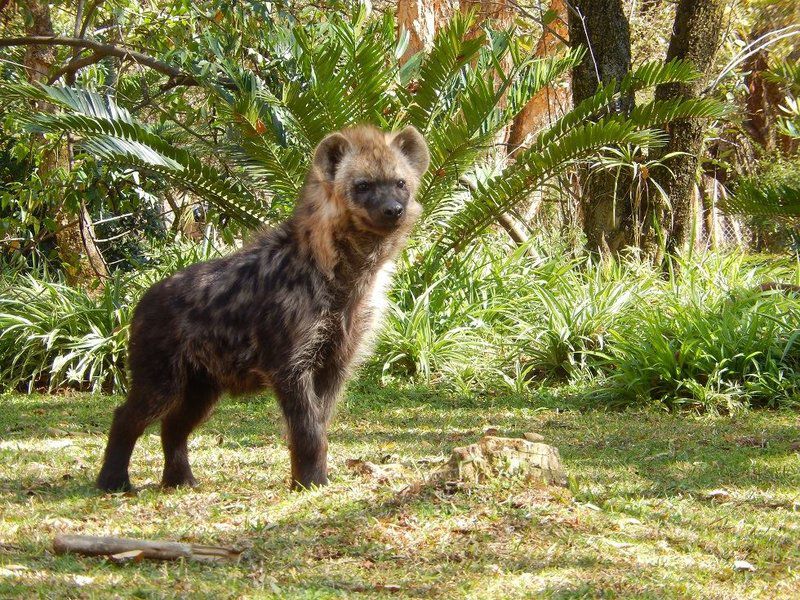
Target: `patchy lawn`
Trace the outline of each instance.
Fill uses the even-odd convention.
[[[582,597],[797,597],[800,584],[800,419],[796,413],[759,411],[732,417],[686,417],[654,412],[601,413],[555,410],[553,395],[497,399],[455,397],[436,390],[379,388],[362,383],[351,391],[339,410],[331,436],[332,484],[326,489],[294,494],[288,491],[288,458],[277,408],[270,398],[227,400],[190,441],[199,489],[163,493],[156,488],[162,465],[157,431],[146,433],[135,450],[131,474],[138,496],[102,495],[92,487],[112,409],[120,398],[89,396],[0,396],[0,597],[265,597],[418,596],[447,598]],[[489,424],[512,436],[535,430],[559,448],[572,481],[571,490],[538,488],[519,480],[503,480],[460,490],[414,485],[454,446],[475,442]],[[239,563],[147,562],[116,567],[103,559],[52,555],[52,536],[63,532],[176,540],[246,547]],[[383,484],[347,469],[347,458],[407,465],[397,478]],[[748,560],[756,571],[734,570],[734,560]]]

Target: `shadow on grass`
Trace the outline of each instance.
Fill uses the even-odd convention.
[[[710,487],[736,486],[766,488],[779,479],[786,485],[800,485],[800,473],[772,469],[764,463],[794,452],[792,444],[800,439],[799,425],[769,419],[770,412],[754,412],[745,417],[700,418],[645,411],[607,412],[552,411],[537,405],[538,397],[459,398],[426,388],[389,388],[368,389],[362,388],[351,391],[331,426],[332,451],[350,453],[358,447],[395,447],[410,458],[434,454],[447,455],[454,446],[476,442],[488,425],[500,428],[502,435],[517,436],[532,430],[544,435],[548,442],[558,447],[568,467],[594,474],[606,471],[634,473],[643,484],[626,491],[627,496],[656,497],[685,493],[699,493]],[[14,396],[10,402],[4,398],[0,421],[0,440],[6,441],[5,450],[43,454],[53,450],[16,448],[13,443],[51,439],[76,439],[88,435],[104,442],[114,407],[123,400],[119,397],[76,395],[72,396]],[[241,446],[255,447],[282,441],[282,425],[279,410],[270,396],[222,399],[216,414],[195,433],[223,438]],[[32,492],[48,495],[73,494],[94,489],[83,479],[87,474],[64,472],[61,479],[17,483],[12,479],[0,479],[0,491],[15,492],[26,484]]]
[[[533,429],[559,448],[567,468],[593,491],[578,491],[579,499],[596,502],[701,496],[709,489],[728,486],[768,491],[777,484],[789,490],[800,488],[800,473],[781,464],[798,438],[797,419],[777,413],[755,412],[739,418],[699,418],[644,411],[612,412],[556,411],[552,397],[457,397],[434,390],[414,388],[372,389],[356,386],[343,404],[332,426],[332,450],[339,465],[347,458],[378,459],[358,453],[390,451],[410,460],[433,454],[447,455],[453,446],[475,442],[488,424],[513,437]],[[447,543],[393,549],[382,534],[412,517],[419,523],[482,510],[484,504],[498,504],[498,496],[462,493],[452,496],[430,485],[398,494],[378,485],[364,498],[345,499],[317,509],[314,493],[291,496],[292,511],[263,530],[256,526],[243,526],[238,533],[254,542],[243,561],[248,570],[264,569],[279,575],[299,571],[302,581],[285,583],[301,590],[330,589],[374,595],[377,589],[364,581],[395,577],[402,581],[402,594],[422,596],[456,590],[486,591],[488,596],[503,597],[498,571],[507,579],[534,578],[541,572],[555,573],[555,580],[581,581],[585,584],[538,582],[538,595],[564,598],[590,596],[605,588],[604,571],[625,568],[625,582],[641,582],[638,587],[659,596],[682,595],[686,590],[663,583],[649,583],[649,567],[607,558],[592,544],[575,545],[575,539],[586,533],[540,518],[547,506],[497,510],[484,528],[444,533]],[[71,463],[49,469],[53,476],[14,476],[12,471],[0,478],[0,493],[9,507],[33,500],[61,504],[61,513],[78,506],[86,513],[101,494],[93,488],[93,478],[113,409],[121,398],[80,395],[70,397],[17,396],[1,400],[0,423],[0,458],[8,467],[20,453],[30,453],[25,460],[47,464],[48,448],[42,441],[91,436],[93,447],[83,467],[72,470]],[[209,439],[223,439],[238,446],[275,448],[282,433],[279,412],[271,397],[224,399],[215,416],[198,431]],[[509,550],[520,530],[537,551],[529,554]],[[766,545],[774,543],[774,531],[748,531],[754,543]],[[205,490],[213,489],[216,482],[199,472]],[[467,583],[461,573],[465,568],[478,577]],[[314,570],[314,562],[330,565],[330,569]],[[725,523],[708,527],[709,532],[726,527]],[[236,452],[236,447],[223,447],[225,452]],[[328,492],[335,496],[338,482]],[[560,550],[548,551],[558,541]]]

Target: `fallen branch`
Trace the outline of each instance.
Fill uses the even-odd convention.
[[[53,545],[54,551],[58,554],[65,554],[70,553],[91,556],[116,556],[126,553],[131,557],[137,556],[141,551],[141,557],[160,560],[176,560],[182,558],[204,562],[211,562],[219,560],[235,560],[242,552],[233,548],[165,541],[153,541],[107,536],[59,535],[54,540]]]

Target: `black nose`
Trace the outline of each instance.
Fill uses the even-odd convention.
[[[383,211],[383,215],[388,218],[397,219],[403,214],[404,210],[403,206],[399,203],[395,202],[384,206]]]

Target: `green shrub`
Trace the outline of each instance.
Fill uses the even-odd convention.
[[[52,390],[68,386],[107,391],[121,391],[124,387],[124,360],[131,303],[128,281],[117,276],[104,286],[96,297],[58,282],[48,282],[31,275],[16,275],[5,278],[0,284],[0,386],[7,388],[25,387],[29,391],[39,388]]]
[[[126,384],[125,356],[127,349],[128,329],[134,306],[141,294],[152,284],[175,271],[195,262],[214,257],[218,252],[209,244],[183,243],[170,244],[152,251],[148,261],[137,272],[126,274],[118,272],[95,291],[89,292],[71,287],[59,281],[51,281],[47,273],[27,274],[6,270],[0,279],[0,389],[46,389],[51,391],[66,387],[118,393],[124,392]]]
[[[587,259],[559,265],[558,269],[550,271],[541,283],[533,282],[528,295],[515,306],[514,318],[517,325],[514,340],[518,350],[524,358],[523,362],[540,377],[563,379],[597,372],[602,363],[597,355],[606,350],[610,335],[631,316],[634,307],[649,290],[653,280],[650,271],[637,275],[623,265],[609,264],[595,264]]]
[[[616,263],[538,257],[533,243],[511,249],[499,238],[487,236],[446,265],[446,274],[433,278],[423,265],[428,250],[422,242],[403,255],[390,297],[390,305],[372,357],[364,369],[364,377],[443,384],[470,392],[509,389],[520,394],[546,380],[585,384],[591,377],[595,390],[587,399],[596,405],[615,406],[657,402],[668,408],[701,411],[731,411],[743,406],[792,406],[800,396],[800,299],[788,293],[758,291],[758,284],[769,280],[797,282],[797,265],[771,257],[700,254],[679,262],[678,270],[668,276],[633,258]],[[0,383],[5,388],[77,388],[122,392],[125,384],[124,356],[132,307],[147,286],[184,266],[218,254],[210,244],[181,243],[153,250],[149,259],[135,274],[114,277],[95,296],[36,276],[5,274],[0,282]]]
[[[743,406],[776,406],[794,404],[800,396],[800,348],[797,344],[800,319],[800,298],[777,291],[760,292],[757,285],[765,280],[794,280],[797,271],[779,261],[766,262],[738,254],[728,256],[706,255],[681,263],[679,274],[675,274],[646,302],[640,303],[627,325],[616,330],[606,353],[608,384],[597,396],[599,401],[611,404],[627,404],[652,401],[661,402],[670,408],[687,408],[699,411],[732,411]]]
[[[684,300],[678,296],[669,296],[656,305],[638,311],[638,325],[617,332],[608,352],[610,377],[606,395],[615,402],[632,403],[654,400],[672,408],[689,408],[702,411],[732,411],[744,405],[776,406],[795,401],[800,391],[800,348],[797,343],[800,302],[777,293],[751,293],[720,299],[707,305]]]

